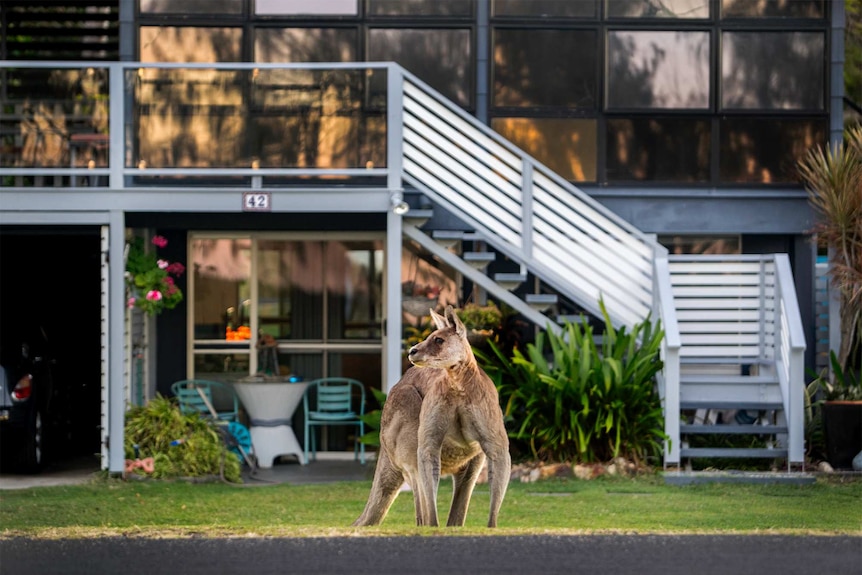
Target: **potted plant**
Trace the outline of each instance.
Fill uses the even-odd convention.
[[[822,407],[824,431],[830,462],[834,467],[848,467],[861,448],[860,413],[862,397],[859,380],[862,369],[862,269],[862,196],[859,192],[862,187],[862,126],[858,125],[847,129],[844,142],[826,147],[815,147],[798,163],[799,173],[807,190],[810,204],[817,218],[817,224],[813,231],[819,246],[829,249],[829,290],[835,290],[839,301],[840,340],[837,351],[830,354],[832,373],[831,379],[824,375],[820,377],[825,398]],[[845,436],[855,439],[855,453],[849,454],[850,462],[843,450],[833,453],[835,441]],[[845,423],[836,423],[835,412],[849,412],[850,420]],[[838,402],[857,402],[848,404]],[[845,448],[852,450],[852,445]]]
[[[862,379],[851,371],[843,370],[833,350],[829,355],[832,371],[831,381],[828,374],[824,373],[813,382],[813,392],[822,394],[822,399],[820,403],[821,419],[827,458],[830,464],[836,469],[851,468],[854,457],[862,451]]]
[[[502,312],[493,301],[489,300],[486,305],[481,305],[474,303],[469,303],[463,306],[457,313],[459,317],[464,324],[468,331],[468,339],[473,346],[478,346],[482,344],[500,327],[502,319]]]

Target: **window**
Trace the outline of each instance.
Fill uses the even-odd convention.
[[[660,181],[693,183],[709,181],[710,173],[710,135],[709,122],[705,120],[674,118],[657,119],[653,118],[634,118],[630,119],[607,119],[607,181]]]
[[[546,0],[492,0],[493,12],[494,16],[524,16],[550,18],[559,17],[573,17],[584,18],[595,17],[597,13],[598,1]]]
[[[145,62],[237,62],[242,61],[241,45],[242,29],[238,27],[205,27],[141,26],[139,30],[140,50],[140,61]]]
[[[709,0],[607,0],[607,13],[610,18],[677,18],[684,19],[709,18]]]
[[[721,67],[722,89],[722,107],[726,109],[795,109],[822,110],[824,106],[824,54],[825,46],[823,33],[818,32],[724,32],[722,36],[722,58]]]
[[[636,31],[613,31],[608,33],[607,108],[708,108],[710,104],[710,54],[709,32]]]
[[[271,15],[294,16],[300,15],[343,16],[358,15],[358,0],[328,0],[324,1],[316,0],[255,0],[255,15]]]
[[[824,18],[824,0],[721,0],[722,18]]]
[[[358,31],[354,28],[257,28],[255,32],[255,62],[357,62]]]
[[[174,0],[140,0],[140,13],[159,14],[183,14],[226,15],[242,14],[243,10],[244,0],[185,0],[181,3]]]
[[[597,54],[597,35],[596,31],[531,29],[498,29],[494,31],[493,54],[494,94],[493,105],[499,107],[557,107],[579,109],[594,109],[598,102],[598,88],[596,64]]]
[[[797,182],[796,161],[812,147],[826,141],[826,122],[822,120],[783,118],[758,118],[741,117],[723,119],[720,123],[720,177],[722,182],[745,183],[778,183]]]
[[[472,90],[474,70],[470,36],[470,31],[466,29],[436,29],[374,28],[369,31],[368,61],[394,61],[416,75],[450,99],[462,106],[471,106],[473,102]]]
[[[418,16],[471,16],[474,0],[368,0],[368,14],[373,16],[390,15],[407,16],[411,17]]]
[[[568,180],[577,181],[595,181],[597,172],[596,164],[597,158],[597,121],[589,119],[548,119],[526,118],[494,118],[491,123],[492,128]]]

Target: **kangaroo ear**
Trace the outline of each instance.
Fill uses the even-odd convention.
[[[434,309],[429,309],[431,318],[437,329],[443,329],[448,327],[449,325],[446,318],[435,312]]]
[[[449,325],[455,329],[457,335],[461,337],[466,338],[466,329],[463,323],[458,316],[453,307],[449,305],[446,310],[446,317],[449,323]]]

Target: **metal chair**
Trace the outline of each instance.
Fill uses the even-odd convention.
[[[214,381],[199,379],[179,380],[171,385],[171,390],[177,398],[181,412],[185,414],[198,413],[206,417],[214,417],[223,422],[239,422],[239,401],[234,391],[228,385]]]
[[[358,380],[340,377],[331,377],[314,380],[309,383],[303,398],[305,421],[304,429],[305,457],[308,462],[309,444],[311,445],[312,460],[316,459],[316,438],[313,428],[332,426],[357,426],[354,450],[354,461],[358,458],[361,463],[365,464],[365,445],[358,440],[364,433],[364,423],[362,419],[365,407],[365,386]]]

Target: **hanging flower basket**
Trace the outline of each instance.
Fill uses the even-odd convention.
[[[172,309],[182,301],[183,295],[173,278],[180,276],[186,269],[180,262],[170,262],[159,257],[154,253],[145,251],[143,238],[135,238],[127,244],[126,266],[127,304],[129,308],[137,307],[152,316],[159,314],[165,309]],[[163,236],[154,236],[151,243],[158,248],[164,248],[168,242]]]
[[[419,317],[423,317],[429,315],[429,310],[437,306],[437,299],[423,296],[402,296],[402,309],[407,313]]]

